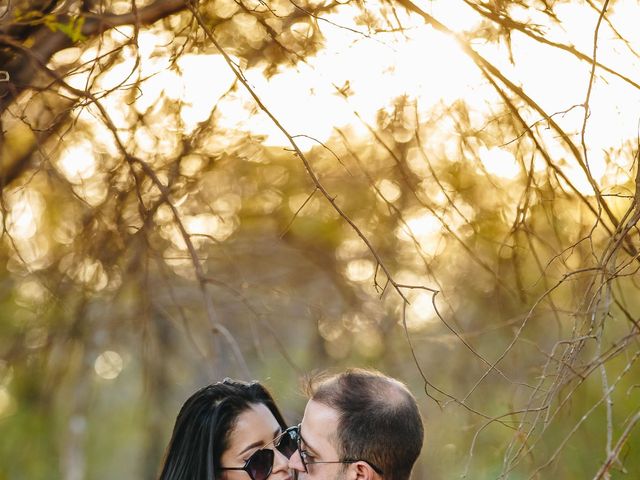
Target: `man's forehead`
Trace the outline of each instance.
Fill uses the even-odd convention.
[[[339,418],[339,414],[334,408],[311,399],[306,406],[303,418],[311,422],[326,422],[337,423]]]
[[[338,411],[328,406],[318,402],[311,400],[307,404],[301,424],[301,435],[306,444],[310,447],[316,449],[326,448],[327,444],[333,448],[332,441],[336,436],[339,419]]]

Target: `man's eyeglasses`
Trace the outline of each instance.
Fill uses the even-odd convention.
[[[309,459],[310,455],[306,450],[302,448],[302,444],[303,440],[300,434],[300,425],[290,428],[289,430],[295,429],[295,434],[297,445],[297,449],[299,452],[301,460],[305,473],[308,473],[308,465],[317,464],[350,464],[362,461],[368,464],[374,471],[380,475],[383,475],[383,470],[374,464],[366,460],[360,459],[351,459],[347,458],[339,461],[314,461]]]
[[[291,427],[283,432],[271,442],[255,452],[250,456],[242,467],[224,467],[219,470],[242,470],[246,472],[252,480],[266,480],[270,475],[273,469],[275,454],[274,450],[269,448],[264,448],[272,443],[279,452],[288,459],[291,457],[298,447],[298,432],[297,427]]]

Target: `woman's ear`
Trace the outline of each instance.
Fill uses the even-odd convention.
[[[353,480],[376,480],[381,478],[369,464],[363,461],[358,461],[352,464],[354,475]]]

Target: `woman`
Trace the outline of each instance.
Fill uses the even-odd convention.
[[[165,457],[159,480],[292,480],[287,461],[297,447],[295,430],[287,430],[284,420],[269,392],[257,382],[248,383],[226,379],[221,382],[203,388],[192,395],[185,403],[179,412]]]

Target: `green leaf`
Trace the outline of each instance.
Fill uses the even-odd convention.
[[[74,43],[80,41],[86,40],[86,37],[82,33],[82,29],[85,21],[84,17],[72,17],[69,21],[69,23],[64,23],[58,22],[55,16],[49,15],[44,18],[44,22],[48,28],[55,32],[58,30],[68,36]]]

